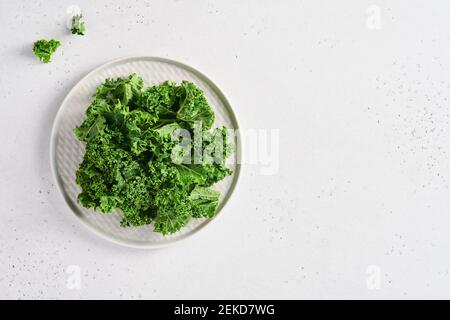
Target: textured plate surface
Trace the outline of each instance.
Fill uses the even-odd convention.
[[[50,155],[52,170],[59,189],[67,203],[77,217],[90,229],[99,235],[117,243],[134,247],[141,247],[146,248],[159,247],[173,243],[193,234],[211,221],[206,219],[192,219],[188,225],[175,234],[164,236],[159,233],[153,232],[153,224],[147,226],[130,228],[124,228],[120,226],[121,215],[117,212],[110,214],[102,214],[80,206],[75,199],[81,190],[75,181],[75,173],[84,155],[84,143],[77,140],[73,133],[72,129],[82,122],[94,91],[107,78],[126,76],[134,72],[141,76],[144,80],[145,86],[159,84],[166,80],[171,80],[178,83],[184,80],[192,81],[204,91],[206,97],[216,114],[214,126],[225,126],[231,129],[238,129],[236,118],[227,100],[217,87],[204,75],[192,68],[177,62],[162,58],[146,57],[133,57],[112,61],[94,70],[82,79],[69,93],[63,102],[57,114],[53,128],[51,140]],[[221,211],[231,194],[237,182],[240,169],[238,158],[240,154],[239,136],[236,134],[235,143],[237,149],[229,166],[233,169],[233,174],[213,187],[221,192],[221,196],[217,214]]]

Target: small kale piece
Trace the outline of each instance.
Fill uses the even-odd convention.
[[[83,35],[85,34],[85,24],[82,20],[83,17],[82,14],[77,14],[79,15],[74,15],[72,18],[72,26],[71,30],[72,34]]]
[[[86,119],[73,130],[78,139],[86,143],[85,155],[76,174],[76,181],[82,190],[78,197],[79,204],[107,214],[118,209],[123,214],[122,227],[147,225],[154,222],[154,231],[166,234],[174,233],[182,228],[193,218],[212,218],[215,214],[219,203],[220,193],[210,187],[233,172],[225,166],[225,160],[231,153],[226,128],[217,128],[210,130],[214,120],[214,113],[200,89],[190,82],[184,81],[179,85],[169,82],[145,88],[142,79],[134,73],[125,78],[108,79],[98,87],[86,112]],[[189,147],[188,163],[177,163],[173,161],[172,154],[179,141],[173,137],[178,129],[186,129],[193,136],[195,129],[202,136],[201,144]],[[194,161],[194,155],[199,149],[204,149],[202,162],[198,163]],[[212,150],[207,149],[214,144]]]
[[[34,53],[42,62],[47,63],[51,62],[51,57],[52,55],[61,44],[58,40],[50,39],[52,40],[39,40],[34,43],[33,47],[33,51]]]

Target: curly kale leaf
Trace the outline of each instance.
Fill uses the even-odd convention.
[[[195,124],[201,122],[203,130],[209,130],[213,124],[215,116],[204,95],[202,91],[194,84],[190,82],[186,81],[182,81],[180,88],[180,100],[176,117],[180,120],[187,123],[190,128],[193,129]]]
[[[83,17],[82,14],[77,14],[79,15],[74,15],[72,18],[72,25],[71,30],[72,34],[83,35],[85,34],[85,24],[83,20],[82,22]]]
[[[203,217],[212,218],[218,205],[220,194],[221,193],[211,188],[196,186],[190,194],[189,199],[191,200],[194,207],[193,214],[194,217]]]
[[[120,78],[114,79],[106,79],[105,83],[99,86],[96,91],[93,97],[94,101],[93,102],[105,100],[104,101],[110,104],[115,104],[118,100],[125,106],[132,105],[132,98],[138,99],[138,96],[140,96],[143,85],[143,81],[140,77],[135,74],[131,74],[127,79]]]
[[[147,88],[141,97],[140,106],[149,113],[156,114],[160,119],[160,123],[166,123],[177,122],[184,127],[192,130],[196,124],[201,125],[203,131],[209,130],[214,122],[214,113],[204,95],[203,91],[192,83],[187,81],[182,81],[180,85],[168,81],[160,85]]]
[[[33,45],[33,51],[34,53],[42,62],[47,63],[51,62],[51,57],[52,55],[57,49],[61,44],[58,40],[50,39],[52,40],[40,40],[36,41]]]
[[[209,130],[214,120],[214,114],[201,90],[191,83],[184,81],[179,85],[169,82],[145,88],[142,79],[134,73],[126,78],[108,79],[98,87],[86,112],[86,119],[73,130],[78,139],[86,143],[85,155],[76,174],[76,181],[82,190],[78,197],[79,204],[107,214],[118,209],[123,214],[122,227],[147,225],[154,221],[154,230],[165,234],[174,233],[187,224],[191,218],[212,218],[215,214],[219,201],[220,193],[210,187],[233,172],[225,164],[225,159],[231,153],[226,128],[218,128]],[[190,152],[192,157],[199,147],[204,148],[204,163],[175,163],[172,159],[172,153],[178,142],[173,136],[176,131],[183,128],[194,134],[195,125],[200,123],[202,140],[200,146],[191,146]],[[212,144],[217,147],[208,150]]]

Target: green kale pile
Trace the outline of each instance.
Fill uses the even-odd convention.
[[[36,41],[33,45],[33,51],[34,53],[42,62],[47,63],[51,62],[51,57],[52,55],[57,49],[61,44],[58,40],[50,39],[52,40],[40,40]]]
[[[170,82],[144,88],[142,79],[133,73],[127,78],[107,79],[105,83],[98,87],[88,108],[84,122],[74,130],[78,139],[86,143],[86,148],[84,158],[76,174],[76,182],[83,188],[77,199],[83,206],[107,213],[119,208],[123,215],[122,226],[140,226],[155,222],[154,230],[163,234],[174,233],[187,224],[190,219],[203,217],[210,218],[214,216],[218,205],[220,193],[210,187],[233,172],[225,164],[225,160],[231,151],[227,138],[227,128],[211,129],[214,119],[214,113],[201,90],[191,82],[183,81],[180,85]],[[183,130],[189,133],[194,143],[180,146],[182,135],[176,135]],[[201,139],[197,139],[194,134],[200,135]],[[210,148],[209,152],[201,152]],[[200,157],[202,161],[195,161]]]

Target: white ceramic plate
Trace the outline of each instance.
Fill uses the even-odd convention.
[[[216,114],[214,126],[225,126],[231,129],[238,129],[237,120],[226,98],[214,83],[198,71],[184,64],[167,59],[151,57],[131,57],[116,60],[105,64],[97,68],[84,77],[69,93],[64,100],[56,116],[51,136],[50,155],[52,172],[62,195],[70,208],[83,224],[100,236],[116,243],[132,247],[149,248],[154,248],[172,244],[195,233],[208,224],[212,220],[204,219],[192,219],[188,225],[175,234],[163,236],[159,233],[153,232],[153,224],[141,227],[124,228],[120,226],[121,217],[120,213],[104,214],[83,207],[77,203],[77,196],[81,190],[75,181],[75,173],[84,155],[84,143],[77,140],[73,133],[72,129],[83,122],[85,113],[95,89],[107,78],[126,76],[134,72],[141,76],[147,86],[161,83],[168,79],[179,83],[183,80],[192,81],[204,91],[206,97]],[[221,212],[225,204],[229,198],[237,182],[240,169],[240,138],[236,134],[235,143],[237,148],[231,166],[234,173],[214,186],[221,194],[217,215]]]

